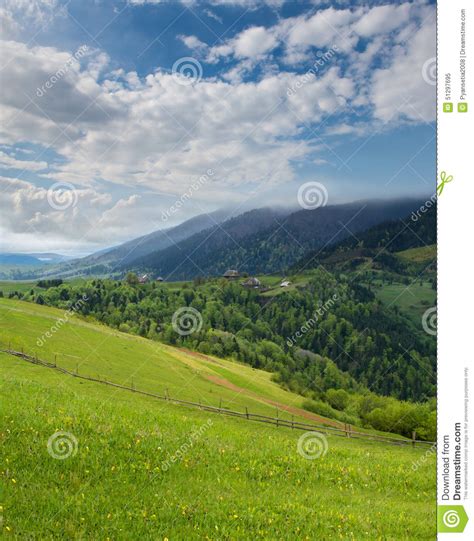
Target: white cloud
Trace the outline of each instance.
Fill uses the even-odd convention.
[[[0,8],[0,24],[1,34],[3,39],[15,37],[20,31],[29,25],[33,25],[38,29],[39,26],[44,26],[52,22],[55,18],[64,16],[66,10],[59,4],[58,0],[2,0],[2,4]]]
[[[190,49],[198,53],[198,55],[204,52],[208,49],[208,45],[200,40],[196,36],[192,35],[179,35],[178,38]]]
[[[237,58],[260,58],[264,55],[270,53],[278,46],[284,46],[286,50],[286,60],[289,64],[302,61],[307,59],[307,52],[311,47],[324,48],[330,48],[336,45],[340,50],[348,51],[356,44],[357,38],[350,30],[350,24],[358,19],[362,11],[345,9],[341,10],[329,8],[318,12],[313,15],[305,15],[284,19],[272,27],[252,27],[244,30],[224,43],[211,48],[209,55],[209,60],[215,62],[221,57],[235,56]]]
[[[165,209],[170,200],[160,200],[152,196],[145,199],[137,195],[127,196],[114,201],[110,194],[90,188],[76,188],[71,199],[74,203],[61,210],[51,207],[47,189],[22,180],[0,176],[0,223],[1,251],[45,251],[49,250],[83,252],[92,251],[104,245],[112,245],[122,241],[126,238],[132,238],[162,226],[159,219],[161,209]]]
[[[213,62],[217,62],[220,57],[234,56],[239,59],[250,59],[257,60],[267,53],[268,53],[278,46],[279,42],[276,35],[276,29],[270,29],[260,26],[254,26],[242,31],[235,37],[222,44],[212,47],[209,52],[208,61]]]
[[[252,27],[242,32],[235,41],[235,56],[242,58],[252,58],[261,56],[274,48],[278,43],[276,38],[266,28],[259,26],[261,27]]]
[[[287,0],[210,0],[210,4],[217,6],[237,6],[244,7],[250,9],[255,9],[260,6],[268,5],[268,6],[277,8],[282,6]],[[200,0],[194,0],[198,2]],[[190,0],[183,0],[188,1]]]
[[[81,241],[81,235],[88,235],[87,241],[83,240],[83,244],[105,239],[106,232],[94,229],[97,217],[111,201],[110,195],[98,192],[92,189],[77,189],[74,196],[75,204],[63,210],[58,210],[52,207],[49,202],[47,189],[19,179],[0,177],[0,230],[9,232],[3,239],[2,250],[19,250],[14,241],[19,235],[24,243],[30,238],[30,250],[44,235],[53,236],[65,246],[69,245],[72,241],[76,242]],[[35,237],[37,242],[32,242]]]
[[[22,44],[7,42],[3,48],[12,58],[6,69],[13,84],[0,93],[2,105],[0,112],[5,127],[4,142],[29,141],[46,146],[54,142],[55,150],[67,159],[65,163],[57,165],[47,178],[93,186],[95,178],[128,185],[142,184],[161,192],[178,193],[195,177],[210,168],[216,169],[216,182],[223,186],[262,181],[282,182],[292,178],[291,160],[300,157],[305,145],[291,144],[286,138],[296,135],[302,122],[314,122],[346,100],[350,93],[350,82],[334,70],[318,80],[312,79],[296,97],[288,98],[285,93],[295,77],[289,73],[270,74],[258,82],[229,84],[215,79],[204,79],[194,86],[183,86],[170,74],[159,71],[142,79],[133,73],[99,83],[93,61],[71,70],[41,98],[35,97],[35,89],[71,55],[51,48],[28,48]],[[275,159],[282,163],[278,170],[273,166]]]
[[[128,3],[132,5],[136,5],[155,4],[159,4],[164,3],[168,0],[128,0]]]
[[[386,122],[405,118],[417,122],[423,121],[430,122],[435,120],[435,95],[436,87],[428,83],[423,77],[423,65],[435,56],[436,36],[435,21],[433,17],[425,19],[420,29],[411,33],[408,40],[397,47],[388,66],[374,71],[370,91],[370,98],[374,106],[374,116]]]
[[[21,160],[14,157],[0,150],[0,168],[21,170],[28,171],[39,171],[47,169],[48,165],[47,162],[41,161],[25,160]]]
[[[283,19],[274,27],[252,26],[212,49],[195,36],[178,36],[200,58],[208,52],[207,61],[214,63],[211,77],[209,66],[202,60],[203,76],[200,81],[183,87],[172,74],[159,69],[143,77],[119,68],[101,51],[89,50],[86,55],[71,62],[72,53],[52,47],[29,46],[12,40],[1,42],[3,75],[10,83],[0,88],[0,144],[33,143],[46,150],[32,161],[21,159],[19,155],[0,151],[0,167],[41,173],[40,182],[70,182],[78,188],[78,204],[62,214],[47,207],[47,189],[22,180],[2,179],[6,191],[0,198],[2,213],[0,229],[24,244],[38,232],[51,234],[61,247],[77,241],[89,246],[114,243],[149,229],[159,212],[184,192],[191,182],[210,169],[216,173],[196,196],[196,205],[221,205],[251,190],[288,183],[295,179],[295,165],[309,159],[317,165],[323,159],[311,137],[301,137],[308,128],[332,116],[333,123],[324,129],[333,136],[365,135],[372,126],[384,123],[417,122],[434,119],[434,88],[426,84],[420,72],[424,62],[435,54],[435,32],[432,7],[410,7],[406,3],[381,12],[379,8],[327,9],[305,16]],[[281,46],[287,62],[304,62],[334,44],[340,49],[319,72],[295,73],[295,65],[281,69],[282,57],[276,53]],[[358,126],[351,118],[355,107],[363,107],[368,114]],[[353,48],[361,36],[367,43],[364,51]],[[55,76],[57,80],[39,96],[37,91]],[[48,164],[48,147],[61,157]],[[114,187],[114,198],[105,192],[105,182]],[[247,77],[257,66],[259,79]]]
[[[287,36],[287,41],[290,48],[306,48],[310,46],[321,47],[330,47],[335,44],[343,48],[339,42],[343,41],[349,26],[357,17],[357,11],[352,11],[348,9],[340,10],[329,8],[324,10],[319,11],[310,17],[299,17],[294,21],[283,23],[284,26],[288,27]]]
[[[223,24],[223,19],[219,16],[213,11],[209,9],[204,9],[203,12],[204,13],[210,18],[214,19],[216,21],[221,24]]]
[[[366,37],[372,36],[378,34],[390,32],[398,28],[409,20],[411,4],[406,3],[398,5],[386,5],[374,7],[361,17],[357,23],[353,27],[354,31],[360,35]]]
[[[161,4],[170,3],[178,1],[185,5],[193,6],[201,4],[209,4],[213,6],[220,6],[241,7],[249,9],[256,9],[262,6],[268,6],[276,8],[280,7],[288,0],[205,0],[207,1],[199,0],[127,0],[130,5],[140,6],[148,4]]]
[[[0,135],[4,142],[31,141],[43,143],[45,141],[50,142],[72,141],[80,137],[85,127],[95,124],[105,125],[115,111],[111,95],[105,93],[96,80],[99,72],[98,65],[104,62],[105,56],[101,53],[87,57],[90,61],[89,68],[81,70],[79,63],[71,54],[49,47],[29,47],[22,43],[4,40],[1,44],[2,58],[4,65],[2,76],[10,82],[0,87],[0,101],[2,106],[0,110]]]
[[[367,7],[363,6],[340,9],[330,7],[308,14],[282,19],[276,25],[269,27],[253,27],[242,31],[235,36],[211,48],[208,57],[211,62],[218,62],[220,58],[233,56],[237,58],[259,58],[274,51],[276,47],[281,46],[286,50],[284,59],[288,65],[293,65],[308,60],[311,48],[326,49],[335,47],[347,54],[352,53],[361,38],[370,38],[401,29],[413,17],[423,18],[426,14],[427,8],[424,4],[416,5],[407,2],[402,4]]]

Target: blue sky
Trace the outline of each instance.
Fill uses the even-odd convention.
[[[297,189],[305,182],[319,182],[327,188],[329,204],[376,197],[429,196],[435,187],[435,6],[429,2],[339,2],[267,0],[128,0],[4,0],[0,13],[2,25],[0,165],[1,251],[59,251],[76,254],[90,252],[222,207],[235,211],[276,204],[297,206]],[[160,217],[168,211],[166,222]]]

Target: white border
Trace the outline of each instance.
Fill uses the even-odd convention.
[[[474,538],[474,508],[472,502],[474,495],[473,463],[469,469],[466,462],[469,454],[474,455],[473,441],[474,435],[469,433],[473,417],[473,396],[468,403],[465,398],[465,367],[474,372],[473,354],[474,318],[474,264],[472,235],[474,222],[473,195],[474,178],[471,165],[474,152],[474,138],[471,107],[474,107],[474,93],[470,92],[472,79],[470,69],[474,69],[473,53],[474,29],[474,4],[467,0],[439,0],[438,5],[438,63],[437,72],[438,150],[437,163],[438,183],[442,172],[453,176],[453,180],[447,184],[438,199],[438,451],[438,505],[463,505],[469,518],[464,533],[457,533],[457,538]],[[461,38],[460,23],[461,9],[465,10],[466,38],[466,82],[468,113],[457,112],[457,104],[460,100],[460,60]],[[455,444],[454,425],[457,421],[462,423],[461,438],[461,500],[453,501],[454,472],[453,449]],[[450,495],[449,500],[443,500],[444,481],[443,472],[443,449],[445,435],[450,439],[449,473]],[[454,110],[450,113],[443,112],[443,105],[446,101],[446,76],[449,72],[451,76],[451,100]],[[451,534],[439,533],[438,538],[445,538]]]

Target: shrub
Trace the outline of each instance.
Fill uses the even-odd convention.
[[[329,389],[326,393],[326,398],[329,404],[334,408],[340,411],[345,410],[349,403],[350,397],[348,393],[343,389]]]

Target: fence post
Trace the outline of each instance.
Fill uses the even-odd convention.
[[[413,431],[412,434],[412,446],[415,447],[416,443],[416,431]]]
[[[246,413],[246,418],[249,419],[249,414],[248,409],[249,408],[245,407]]]
[[[56,368],[57,365],[57,356],[55,353],[54,360],[54,364]]]
[[[168,400],[169,402],[170,398],[169,391],[167,387],[165,390],[165,394],[166,400]]]
[[[351,438],[351,434],[352,430],[351,424],[348,424],[348,437]]]
[[[294,415],[292,414],[291,424],[291,428],[294,429]]]
[[[278,428],[279,424],[279,412],[277,407],[276,412],[276,425]]]
[[[222,400],[220,397],[219,408],[219,413],[222,413]]]

